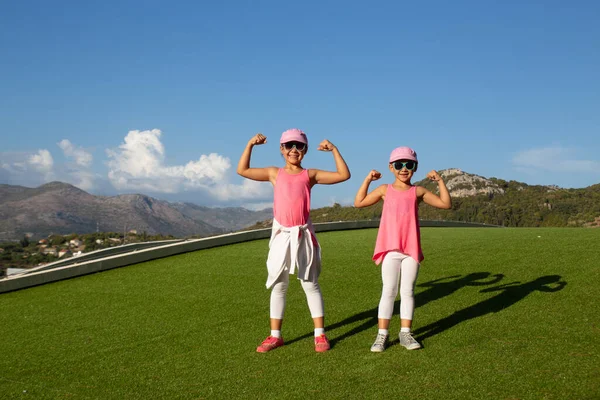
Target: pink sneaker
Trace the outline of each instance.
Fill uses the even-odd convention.
[[[265,353],[272,350],[276,348],[284,345],[284,343],[283,338],[279,338],[271,336],[268,336],[261,344],[261,345],[257,347],[256,351],[260,353]]]
[[[315,337],[315,351],[318,352],[325,352],[329,350],[330,349],[330,345],[328,340],[324,333],[322,335]]]

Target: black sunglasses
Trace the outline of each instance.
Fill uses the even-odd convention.
[[[411,160],[403,162],[404,161],[395,161],[392,163],[395,170],[401,170],[402,168],[406,168],[407,170],[412,171],[416,169],[417,164],[416,162]]]
[[[306,144],[301,142],[295,141],[291,141],[289,142],[284,143],[281,145],[285,148],[284,149],[289,151],[293,149],[294,148],[297,150],[302,152],[303,151],[306,149]]]

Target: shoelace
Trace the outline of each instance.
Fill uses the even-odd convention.
[[[263,345],[266,345],[275,344],[279,339],[275,337],[271,336],[268,337],[268,338],[263,341]]]
[[[327,342],[326,336],[322,335],[315,338],[315,342],[318,344],[326,344]]]
[[[412,343],[416,343],[416,341],[410,332],[403,332],[402,335],[408,342],[412,344]]]
[[[378,334],[376,338],[375,344],[383,346],[385,343],[386,339],[386,335],[382,334]]]

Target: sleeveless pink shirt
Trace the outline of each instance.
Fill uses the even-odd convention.
[[[391,251],[397,251],[410,256],[420,263],[424,258],[421,248],[420,237],[420,229],[418,217],[418,204],[416,192],[416,186],[412,186],[408,191],[400,191],[396,189],[390,184],[387,188],[378,233],[373,259],[376,264],[380,264],[383,260],[386,254]]]
[[[311,190],[309,177],[306,169],[298,174],[290,174],[280,167],[276,180],[274,190],[274,217],[277,222],[285,227],[293,227],[307,224],[309,220]]]

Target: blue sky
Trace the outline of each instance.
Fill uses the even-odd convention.
[[[386,162],[393,147],[412,146],[419,154],[420,168],[415,178],[420,179],[431,169],[459,168],[468,173],[528,183],[578,188],[600,183],[600,2],[590,1],[480,1],[379,2],[327,1],[116,2],[48,1],[3,2],[0,14],[0,116],[2,135],[0,154],[0,183],[34,187],[52,180],[67,181],[93,194],[142,193],[173,201],[190,201],[203,205],[260,208],[271,204],[272,190],[269,183],[253,183],[235,175],[235,167],[246,142],[258,131],[268,136],[268,144],[255,148],[251,166],[283,165],[277,146],[282,131],[296,126],[306,132],[312,147],[303,164],[306,168],[334,169],[332,154],[315,151],[317,143],[326,138],[338,146],[354,175],[349,181],[333,186],[318,186],[313,189],[313,207],[351,203],[362,180],[372,168],[385,173],[382,182],[391,181]]]

